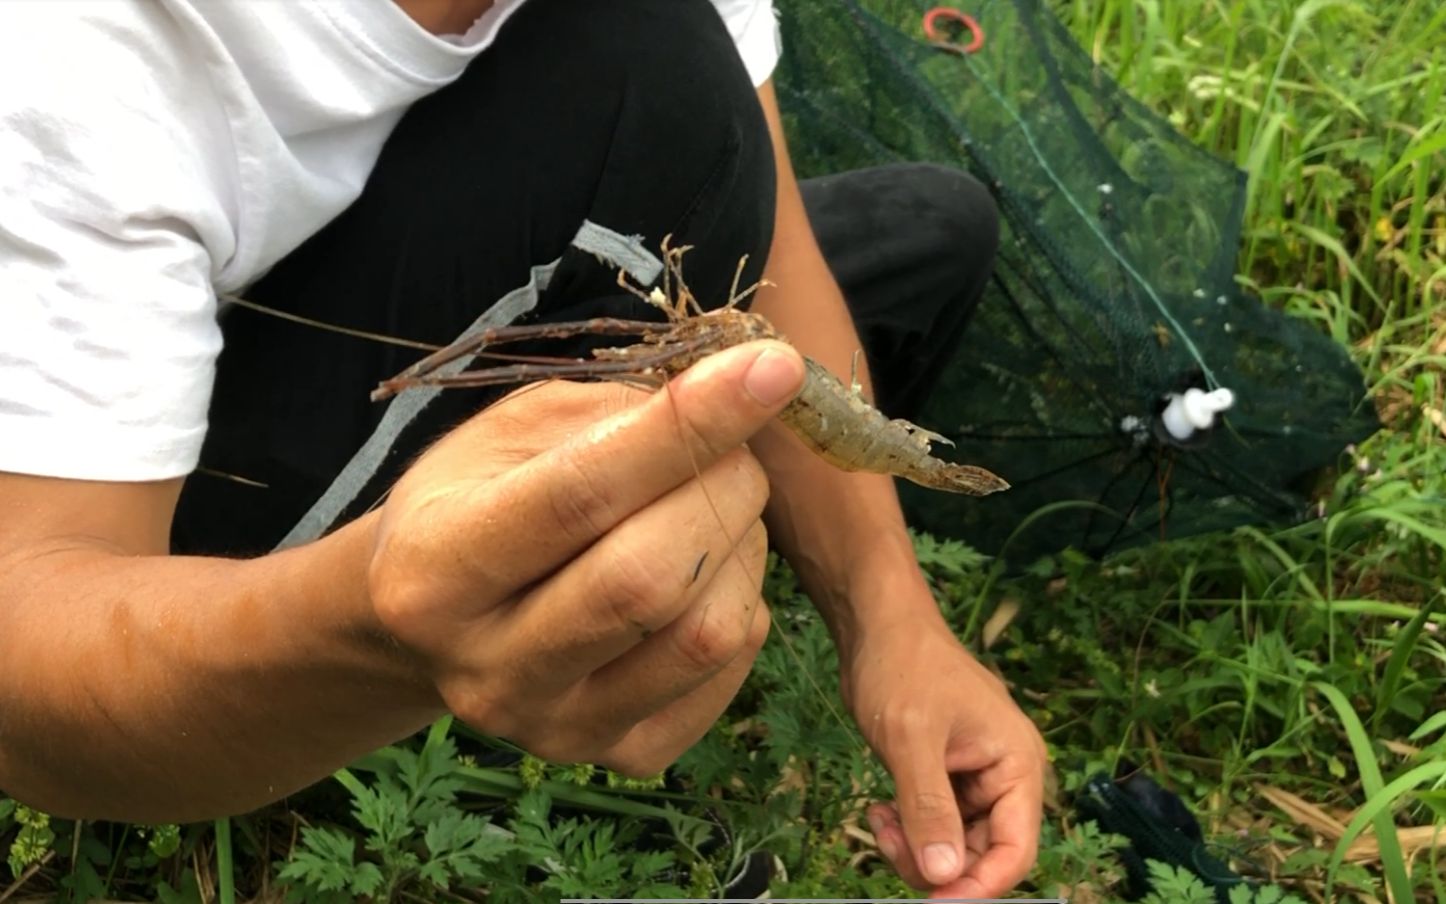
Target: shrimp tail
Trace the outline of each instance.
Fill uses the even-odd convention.
[[[1010,489],[1009,483],[989,470],[975,466],[953,464],[928,456],[923,467],[912,467],[905,469],[897,475],[924,487],[951,492],[977,496],[988,495]]]

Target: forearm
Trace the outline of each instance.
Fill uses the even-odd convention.
[[[860,633],[898,619],[914,620],[934,613],[931,594],[924,586],[891,477],[841,470],[820,459],[777,422],[755,437],[751,446],[769,474],[772,491],[766,517],[770,537],[798,575],[802,585],[818,607],[842,652],[851,650]],[[761,296],[756,307],[802,352],[847,379],[858,340],[840,298],[836,307],[824,301],[838,292],[831,279],[804,278],[813,275],[788,271],[786,255],[769,275],[782,286],[807,286],[812,311],[807,315],[772,293]],[[858,377],[866,395],[870,392],[865,365],[860,359]]]
[[[435,693],[372,617],[365,584],[370,542],[366,519],[308,546],[251,560],[127,555],[81,539],[10,553],[0,569],[0,789],[38,807],[62,815],[142,821],[190,821],[253,808],[313,782],[355,757],[417,729],[442,711]]]
[[[756,437],[751,446],[768,471],[773,490],[768,513],[769,533],[823,614],[842,650],[849,650],[861,631],[892,621],[938,616],[915,558],[892,479],[882,475],[843,472],[815,456],[777,423]],[[842,295],[814,239],[787,153],[771,88],[765,87],[760,95],[774,135],[778,183],[777,213],[766,278],[775,285],[762,288],[754,305],[802,352],[847,381],[861,344]],[[858,354],[857,375],[866,396],[872,395],[866,363]]]
[[[918,622],[924,618],[940,618],[917,564],[912,545],[903,525],[896,494],[888,477],[840,472],[817,458],[780,429],[772,428],[754,439],[752,447],[769,474],[772,492],[766,517],[771,539],[798,575],[802,585],[823,616],[842,654],[850,653],[863,633],[902,621]]]

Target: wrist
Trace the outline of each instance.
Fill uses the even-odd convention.
[[[911,631],[930,628],[947,629],[931,589],[919,566],[907,534],[900,531],[896,537],[892,531],[873,537],[858,554],[850,557],[842,579],[835,584],[836,594],[819,606],[825,608],[844,669],[850,668],[865,641],[902,628]]]
[[[417,691],[416,701],[441,710],[441,704],[425,660],[397,639],[379,614],[371,592],[371,573],[380,513],[372,511],[312,544],[307,551],[311,559],[301,569],[303,574],[338,580],[328,595],[339,608],[325,621],[334,631],[337,642],[353,650],[355,655],[368,662],[378,678],[399,687],[410,687]]]

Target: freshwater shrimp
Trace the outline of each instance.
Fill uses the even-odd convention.
[[[573,377],[672,378],[707,356],[732,346],[759,339],[787,341],[765,317],[736,307],[763,283],[738,294],[737,283],[747,259],[740,261],[728,302],[718,310],[704,310],[682,280],[681,257],[690,247],[670,248],[664,240],[664,286],[645,293],[627,283],[625,273],[619,273],[619,284],[666,313],[666,323],[603,318],[575,322],[494,328],[445,347],[383,383],[371,395],[377,401],[413,386],[476,387]],[[893,475],[932,489],[980,497],[1008,489],[1009,483],[984,468],[947,462],[931,455],[932,442],[952,443],[946,438],[903,419],[890,419],[864,399],[856,379],[847,387],[819,363],[805,356],[806,375],[801,391],[777,416],[812,452],[841,470]],[[501,343],[542,338],[562,338],[586,333],[637,337],[635,345],[594,350],[593,358],[564,362],[514,358],[519,363],[447,375],[434,373],[446,363]]]

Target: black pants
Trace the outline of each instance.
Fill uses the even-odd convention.
[[[599,7],[587,0],[530,0],[458,82],[412,107],[386,146],[361,199],[246,292],[251,300],[325,323],[437,344],[449,342],[495,300],[527,282],[531,267],[561,259],[529,322],[563,321],[607,314],[637,319],[657,313],[617,287],[615,271],[568,245],[585,219],[658,247],[665,235],[697,248],[685,258],[688,284],[703,301],[723,303],[741,254],[751,258],[744,286],[759,278],[771,242],[776,191],[770,140],[756,95],[721,19],[707,0],[631,0]],[[269,549],[324,490],[378,423],[383,406],[368,401],[370,389],[420,356],[412,351],[232,307],[223,319],[224,338],[201,472],[187,480],[173,531],[176,552],[246,556]],[[906,418],[920,403],[957,340],[988,278],[996,243],[996,211],[984,188],[963,173],[938,167],[904,165],[807,181],[802,190],[815,233],[848,300],[885,411]],[[347,518],[371,504],[426,444],[497,396],[497,391],[446,391],[402,436]],[[534,350],[561,357],[583,354],[586,341]]]

